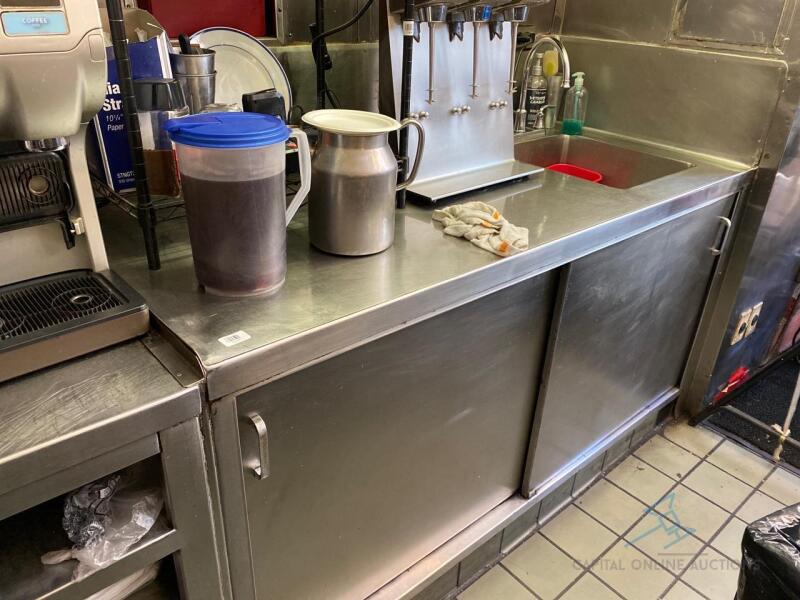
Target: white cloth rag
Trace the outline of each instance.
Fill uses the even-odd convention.
[[[456,237],[463,237],[479,247],[502,257],[510,256],[527,249],[529,245],[529,233],[526,228],[518,227],[508,222],[497,209],[485,203],[476,201],[435,210],[431,219],[442,224],[444,228],[444,233]]]

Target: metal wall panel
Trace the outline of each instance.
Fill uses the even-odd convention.
[[[758,231],[721,349],[704,400],[709,404],[736,368],[742,366],[749,368],[754,372],[770,360],[769,351],[786,308],[791,298],[800,266],[800,111],[795,118],[784,158],[777,175]],[[729,345],[740,313],[762,301],[763,305],[756,330],[749,336],[735,345]]]
[[[546,33],[551,31],[554,17],[554,13],[556,5],[556,0],[551,0],[546,4],[530,7],[527,21],[521,27],[528,31],[540,33]]]
[[[327,72],[327,84],[339,100],[342,108],[374,111],[378,111],[378,54],[377,43],[340,44],[335,43],[328,46],[334,68]],[[271,47],[286,71],[293,93],[294,103],[305,111],[314,110],[316,102],[316,80],[313,56],[309,45],[305,44]]]
[[[304,42],[310,42],[309,24],[315,22],[315,4],[313,0],[281,0],[280,4],[281,8],[279,12],[282,16],[284,31],[283,43]],[[342,42],[377,41],[378,35],[378,2],[375,2],[365,15],[357,24],[346,30],[329,38],[329,41]],[[343,23],[354,16],[365,0],[325,0],[325,28],[329,29]]]
[[[786,65],[783,61],[727,54],[564,36],[574,71],[586,71],[590,97],[587,124],[591,127],[691,150],[748,164],[755,164],[759,160],[769,125],[768,115],[773,113],[786,77]]]
[[[594,37],[615,40],[636,41],[654,43],[662,43],[666,41],[671,28],[674,0],[570,0],[566,3],[563,28],[563,34]]]
[[[757,175],[741,209],[742,213],[731,243],[730,255],[715,302],[708,306],[689,366],[681,400],[682,409],[693,414],[699,413],[717,393],[722,382],[727,380],[737,366],[749,367],[752,375],[764,366],[764,351],[770,343],[760,338],[767,330],[774,331],[780,317],[773,303],[782,304],[786,289],[791,286],[796,275],[790,255],[794,250],[790,238],[800,225],[800,216],[792,206],[794,201],[790,197],[795,168],[793,156],[797,153],[797,135],[789,132],[797,128],[796,114],[800,96],[800,21],[796,16],[789,20],[786,13],[779,29],[787,33],[781,51],[788,67],[776,107],[762,116],[769,127]],[[733,348],[729,346],[731,332],[743,308],[756,304],[761,297],[767,299],[756,332]]]
[[[778,33],[783,13],[786,5],[793,5],[793,0],[679,0],[677,9],[676,28],[677,37],[747,45],[772,46]]]

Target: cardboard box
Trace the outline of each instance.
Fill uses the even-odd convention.
[[[122,105],[122,98],[106,12],[101,10],[107,47],[108,77],[105,102],[93,122],[95,136],[94,155],[89,157],[90,166],[95,173],[117,192],[124,192],[134,189],[135,182]],[[172,77],[169,59],[170,43],[164,29],[150,13],[139,9],[125,9],[124,16],[133,79],[152,77]]]

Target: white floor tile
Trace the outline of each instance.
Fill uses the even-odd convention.
[[[533,595],[507,572],[497,565],[480,578],[458,596],[459,600],[536,600]]]
[[[638,519],[642,516],[647,509],[646,505],[605,480],[598,480],[589,490],[576,500],[575,504],[618,534],[622,534],[626,530]]]
[[[563,600],[620,600],[620,596],[609,588],[592,574],[587,573],[560,598]]]
[[[586,567],[613,543],[616,538],[615,534],[572,504],[564,510],[541,529],[541,533],[569,555]]]
[[[712,548],[706,548],[702,554],[694,561],[682,578],[685,581],[712,600],[730,600],[735,597],[737,588],[739,569],[738,565]]]
[[[673,576],[654,561],[632,546],[627,545],[624,540],[620,540],[611,550],[598,560],[592,568],[592,572],[620,594],[631,600],[657,600],[673,579]]]
[[[751,492],[752,488],[715,466],[708,463],[701,463],[682,483],[730,512],[735,511]]]
[[[704,541],[709,541],[721,527],[729,516],[727,512],[720,508],[686,487],[679,485],[676,489],[665,497],[662,501],[655,505],[654,509]]]
[[[782,468],[777,468],[766,480],[759,490],[764,493],[781,502],[786,506],[795,504],[800,502],[800,478]]]
[[[715,447],[723,438],[716,434],[701,426],[695,427],[691,427],[684,421],[669,424],[664,430],[664,434],[668,439],[699,456],[703,457]]]
[[[651,511],[625,536],[626,541],[639,549],[675,575],[680,574],[692,561],[704,545],[701,541],[662,515]]]
[[[680,479],[693,467],[699,462],[700,458],[670,441],[663,436],[655,435],[635,452],[638,457],[675,479]]]
[[[741,480],[755,487],[769,474],[774,465],[746,449],[728,440],[713,451],[706,460]]]
[[[674,484],[673,480],[651,467],[634,456],[630,456],[607,475],[608,479],[646,504],[651,505],[661,499]]]
[[[717,550],[729,558],[741,564],[742,553],[741,548],[742,537],[747,524],[737,518],[733,518],[713,539],[710,544]]]
[[[736,513],[738,517],[746,523],[750,523],[781,509],[784,508],[784,504],[757,490]]]
[[[663,596],[663,600],[705,600],[702,596],[693,590],[683,582],[678,581],[670,590],[667,594]]]
[[[502,564],[544,600],[550,600],[554,598],[582,573],[582,568],[576,562],[539,534],[535,534],[503,560]]]

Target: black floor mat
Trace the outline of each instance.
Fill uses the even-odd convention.
[[[761,377],[753,386],[743,392],[730,404],[769,425],[778,424],[782,426],[790,403],[792,394],[800,369],[800,364],[795,360],[788,360]],[[775,450],[778,436],[767,433],[736,416],[720,410],[709,418],[708,422],[744,440],[770,454]],[[786,444],[781,458],[800,470],[800,451]],[[792,438],[800,440],[800,410],[798,410],[790,427]]]

